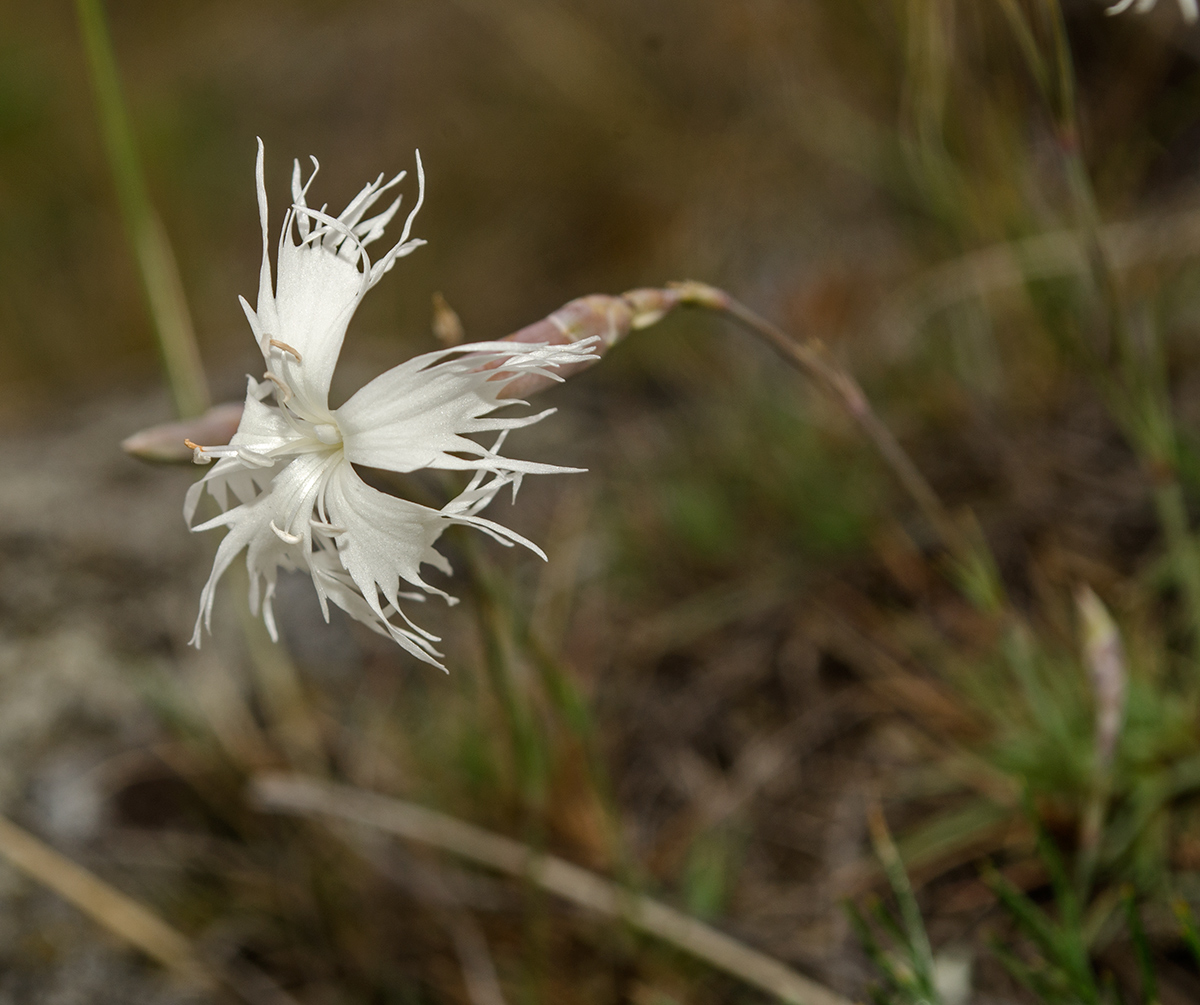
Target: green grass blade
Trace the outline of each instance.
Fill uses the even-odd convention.
[[[1147,1005],[1157,1005],[1158,999],[1157,981],[1151,951],[1140,916],[1135,894],[1131,886],[1124,891],[1124,898],[1127,922],[1139,971],[1143,1002]]]
[[[134,256],[163,363],[178,412],[183,417],[202,414],[211,401],[176,261],[166,233],[151,203],[137,153],[133,133],[122,91],[102,0],[76,0],[78,17],[102,130],[128,239]]]

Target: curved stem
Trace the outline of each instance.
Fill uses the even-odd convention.
[[[837,399],[866,435],[927,518],[949,551],[963,554],[968,548],[965,537],[942,501],[895,436],[874,410],[858,382],[825,351],[823,345],[815,340],[799,342],[737,300],[731,298],[725,311],[762,337],[788,360]]]
[[[767,342],[789,362],[838,401],[863,432],[924,515],[956,565],[955,576],[963,589],[978,606],[993,611],[1002,608],[1004,592],[992,557],[981,537],[956,520],[894,434],[877,414],[858,382],[829,352],[817,338],[797,340],[723,290],[696,282],[668,284],[678,303],[720,311],[733,318]]]

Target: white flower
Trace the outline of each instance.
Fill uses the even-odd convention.
[[[1115,15],[1123,13],[1132,7],[1135,13],[1146,13],[1154,8],[1157,0],[1118,0],[1106,9],[1106,14]],[[1184,19],[1190,23],[1195,23],[1200,17],[1200,6],[1196,0],[1178,0],[1179,6]]]
[[[519,543],[545,557],[537,547],[519,535],[478,515],[502,487],[512,485],[514,496],[523,474],[578,470],[502,457],[498,452],[508,430],[537,422],[554,410],[520,418],[493,417],[496,409],[519,402],[499,398],[511,380],[534,373],[557,379],[554,368],[596,358],[592,339],[565,345],[478,342],[418,356],[373,379],[336,410],[328,406],[328,392],[347,326],[361,298],[397,261],[425,242],[408,236],[424,196],[424,174],[417,154],[419,197],[396,244],[374,264],[365,247],[380,236],[400,206],[399,197],[379,215],[363,219],[379,197],[406,176],[367,184],[337,218],[306,205],[306,193],[319,166],[302,186],[299,162],[293,168],[292,205],[285,215],[278,248],[277,283],[272,287],[262,141],[255,170],[264,247],[257,310],[240,300],[268,368],[261,382],[249,377],[244,415],[228,447],[195,447],[197,463],[218,462],[188,493],[183,514],[190,525],[203,492],[208,491],[223,512],[193,530],[227,527],[203,594],[192,643],[199,646],[202,626],[210,629],[215,585],[238,554],[245,548],[252,613],[261,612],[273,639],[277,636],[272,607],[278,568],[309,572],[327,620],[329,601],[394,640],[418,658],[438,666],[435,637],[410,622],[399,601],[434,594],[456,602],[421,577],[422,564],[450,573],[449,564],[433,546],[444,529],[454,523],[476,527],[504,544]],[[428,468],[473,471],[468,487],[438,510],[377,491],[362,480],[352,464],[399,472]],[[490,449],[468,437],[491,431],[500,436]]]

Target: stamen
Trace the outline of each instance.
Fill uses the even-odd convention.
[[[299,535],[292,534],[279,528],[272,519],[270,522],[270,529],[284,542],[291,545],[299,544],[304,539]]]
[[[285,403],[292,398],[292,393],[289,387],[279,378],[268,371],[264,373],[263,377],[275,384],[279,391],[283,396],[281,404]]]
[[[298,363],[302,362],[301,354],[292,346],[280,340],[270,337],[267,340],[269,346],[277,348],[294,356]]]
[[[185,437],[184,442],[185,446],[193,450],[193,460],[195,464],[204,465],[211,463],[214,458],[206,453],[206,448],[193,442],[193,441]]]

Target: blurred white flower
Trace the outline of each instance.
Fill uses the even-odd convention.
[[[580,470],[505,458],[498,453],[507,430],[535,423],[554,410],[515,419],[490,414],[516,401],[499,398],[510,382],[527,374],[559,379],[554,369],[594,358],[593,339],[562,345],[491,342],[467,344],[415,357],[372,380],[336,410],[328,406],[328,390],[349,321],[363,296],[395,263],[425,242],[408,236],[424,196],[424,177],[418,153],[419,196],[396,244],[374,264],[365,247],[380,236],[401,205],[399,197],[379,215],[363,219],[379,198],[406,176],[367,184],[336,219],[304,201],[318,165],[303,185],[298,161],[293,171],[291,208],[285,214],[278,249],[277,282],[273,292],[261,140],[255,170],[264,249],[256,311],[240,300],[268,368],[261,382],[249,377],[244,414],[229,446],[193,446],[197,463],[218,462],[188,493],[183,513],[190,526],[203,492],[209,492],[223,512],[193,530],[227,527],[202,597],[192,644],[200,645],[201,626],[210,629],[215,585],[238,554],[246,549],[252,613],[261,613],[273,638],[277,636],[272,607],[279,568],[309,572],[327,620],[329,601],[394,640],[418,658],[440,667],[434,636],[415,625],[400,608],[401,599],[422,600],[431,593],[455,601],[421,577],[422,564],[450,573],[449,564],[433,546],[444,529],[453,523],[476,527],[506,545],[518,543],[546,556],[522,536],[478,515],[502,487],[512,485],[514,496],[523,474]],[[465,490],[438,510],[377,491],[362,480],[352,464],[398,472],[434,468],[475,472]],[[489,431],[500,435],[490,449],[468,437]]]
[[[1106,8],[1106,14],[1115,15],[1123,13],[1132,7],[1135,13],[1146,13],[1154,8],[1157,0],[1120,0]],[[1184,19],[1190,23],[1195,23],[1200,17],[1200,5],[1197,0],[1177,0]]]

